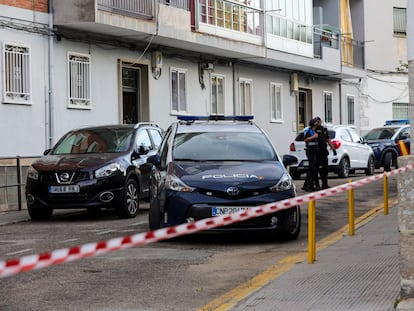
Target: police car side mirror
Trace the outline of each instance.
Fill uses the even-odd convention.
[[[283,163],[285,167],[290,166],[288,165],[296,164],[298,163],[298,159],[294,156],[286,154],[287,155],[283,155]]]
[[[161,163],[161,159],[160,155],[156,154],[155,155],[149,156],[147,159],[147,163],[149,163],[155,166],[155,167],[159,167]]]

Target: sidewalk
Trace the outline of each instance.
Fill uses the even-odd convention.
[[[351,311],[384,311],[393,310],[400,291],[399,248],[399,239],[397,213],[399,209],[395,207],[389,210],[389,215],[380,214],[368,223],[357,229],[354,236],[346,236],[337,242],[316,253],[316,261],[312,264],[302,262],[250,295],[232,306],[230,310],[266,311],[284,310],[301,311]],[[414,305],[411,303],[408,309],[396,309],[399,310],[414,310]]]

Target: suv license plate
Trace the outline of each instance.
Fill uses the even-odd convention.
[[[212,210],[212,216],[218,216],[232,214],[247,210],[250,207],[213,207]]]
[[[64,186],[49,186],[49,193],[78,193],[80,192],[80,188],[79,185],[66,185]]]

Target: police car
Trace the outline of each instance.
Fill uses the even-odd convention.
[[[213,116],[209,117],[179,116],[178,121],[173,123],[167,130],[157,154],[148,158],[148,162],[154,166],[151,179],[150,194],[149,224],[151,230],[192,222],[203,219],[237,212],[264,204],[294,197],[297,192],[291,178],[268,137],[260,127],[254,123],[251,116]],[[299,235],[301,223],[300,207],[296,206],[285,210],[229,225],[215,230],[264,230],[288,239],[296,239]]]

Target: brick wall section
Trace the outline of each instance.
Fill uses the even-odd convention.
[[[20,8],[46,13],[48,12],[48,0],[0,0],[0,4],[17,7]]]

